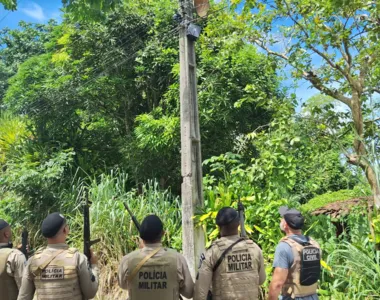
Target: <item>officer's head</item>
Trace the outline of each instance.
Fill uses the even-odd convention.
[[[5,220],[1,219],[0,220],[0,243],[8,243],[11,241],[12,237],[12,232],[10,226]]]
[[[230,207],[222,207],[224,208],[220,209],[216,217],[216,223],[219,227],[221,236],[225,236],[234,235],[238,234],[239,220],[239,216],[238,212],[234,209]]]
[[[163,224],[159,217],[155,215],[150,215],[146,217],[145,218],[141,224],[140,229],[140,236],[141,238],[144,242],[144,244],[149,244],[156,243],[160,242],[164,234],[163,225]]]
[[[44,237],[48,239],[48,243],[52,244],[57,243],[64,243],[69,233],[69,227],[65,218],[62,214],[61,214],[57,212],[55,213],[49,214],[45,219],[42,224],[41,230]]]
[[[295,209],[290,209],[286,206],[282,206],[281,208],[280,206],[279,212],[282,217],[280,224],[280,226],[281,230],[285,232],[286,234],[291,233],[299,233],[301,232],[304,225],[304,218],[301,213],[301,212]]]

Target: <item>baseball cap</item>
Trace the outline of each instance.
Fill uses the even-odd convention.
[[[298,230],[303,228],[304,224],[304,218],[301,213],[301,212],[296,209],[293,208],[291,209],[286,206],[280,206],[279,211],[280,215],[284,218],[287,224],[293,229]]]
[[[42,235],[46,238],[52,238],[57,235],[57,234],[66,222],[66,221],[65,217],[61,214],[57,212],[48,215],[43,222],[41,227]]]
[[[1,230],[9,226],[9,225],[5,220],[1,219],[0,220],[0,230]]]

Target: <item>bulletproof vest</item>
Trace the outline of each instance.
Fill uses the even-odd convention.
[[[18,296],[18,288],[16,283],[13,277],[9,276],[7,272],[7,263],[9,256],[13,251],[12,249],[8,248],[2,248],[4,249],[0,249],[0,300],[16,300]]]
[[[294,258],[294,262],[289,270],[288,277],[282,289],[282,295],[292,296],[292,298],[309,296],[315,294],[317,290],[319,277],[320,277],[321,265],[320,267],[321,254],[320,247],[317,242],[311,239],[307,242],[301,244],[301,243],[289,237],[285,237],[280,241],[288,243],[292,250]]]
[[[257,245],[252,240],[245,240],[235,245],[226,255],[224,259],[213,275],[212,287],[213,300],[257,300],[259,292],[259,273],[260,259],[259,255],[260,251]],[[219,258],[232,242],[224,239],[221,239],[216,241],[213,247],[217,247],[214,252],[216,256],[215,261]]]
[[[162,256],[153,256],[142,266],[136,275],[129,283],[129,300],[150,300],[154,299],[161,300],[179,300],[179,285],[177,271],[177,258],[178,254],[173,250],[164,248],[165,252]],[[136,266],[148,255],[139,250],[131,254],[128,265],[129,274],[135,270]]]
[[[77,270],[78,259],[77,250],[73,248],[68,249],[47,249],[38,251],[34,256],[30,264],[30,271],[33,276],[38,300],[51,300],[55,299],[66,300],[80,300],[84,299],[81,292]],[[52,261],[43,270],[43,266],[50,260]]]

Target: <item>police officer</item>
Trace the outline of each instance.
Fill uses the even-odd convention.
[[[22,280],[22,276],[26,262],[26,258],[22,252],[16,249],[12,249],[12,232],[9,224],[4,220],[0,218],[0,299],[9,300],[15,300],[17,299]]]
[[[161,300],[178,300],[181,294],[187,298],[192,298],[194,285],[189,269],[184,257],[174,250],[162,247],[161,241],[164,234],[162,221],[155,215],[149,215],[143,221],[140,227],[140,236],[143,241],[143,248],[135,251],[127,255],[123,258],[119,267],[118,278],[119,285],[123,289],[128,290],[129,300],[150,300],[154,299]]]
[[[41,230],[43,235],[47,240],[48,244],[46,248],[38,251],[33,257],[29,259],[23,278],[18,300],[32,300],[36,291],[37,299],[81,300],[94,298],[98,289],[98,275],[97,258],[91,251],[91,268],[85,255],[79,253],[77,249],[71,248],[66,244],[66,240],[69,233],[69,227],[64,216],[59,213],[54,213],[47,216],[47,218],[43,221]]]
[[[269,290],[269,300],[277,300],[281,292],[283,300],[295,299],[300,300],[317,300],[317,284],[320,274],[320,268],[321,250],[317,242],[306,236],[302,235],[302,230],[304,223],[304,219],[301,213],[297,210],[282,206],[279,211],[282,218],[280,224],[280,228],[287,235],[280,242],[276,249],[273,266],[275,268],[272,281]]]
[[[202,257],[200,267],[195,286],[194,300],[206,300],[212,283],[212,300],[254,300],[259,299],[259,285],[263,284],[266,278],[263,255],[261,249],[251,240],[239,237],[238,233],[239,221],[239,215],[236,210],[230,207],[224,207],[218,212],[215,223],[219,226],[221,238],[215,241]]]

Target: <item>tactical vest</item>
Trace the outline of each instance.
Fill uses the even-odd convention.
[[[258,247],[252,240],[247,240],[238,243],[228,252],[220,265],[213,275],[212,288],[213,300],[255,300],[259,299],[259,271],[260,261]],[[231,244],[222,239],[216,241],[214,247],[218,247],[217,256],[215,262],[223,252]]]
[[[2,248],[4,249],[0,249],[0,299],[3,300],[16,300],[18,296],[18,288],[16,283],[13,277],[9,276],[7,272],[7,263],[9,256],[13,251],[12,249],[8,248]]]
[[[311,239],[304,245],[302,245],[296,241],[288,237],[285,237],[280,241],[288,243],[293,251],[294,261],[289,271],[287,279],[282,289],[282,296],[286,295],[292,298],[309,296],[315,294],[317,291],[319,275],[320,275],[320,265],[321,253],[319,244],[315,241]]]
[[[165,249],[165,253],[160,257],[155,256],[149,259],[140,269],[136,275],[129,283],[129,300],[150,300],[154,299],[161,300],[179,300],[179,286],[177,270],[177,259],[178,254],[173,250],[169,249]],[[129,275],[135,270],[136,266],[148,255],[139,250],[132,254],[128,261],[128,265]]]
[[[38,251],[34,256],[30,264],[30,271],[33,276],[38,300],[51,300],[55,299],[66,300],[80,300],[84,299],[81,292],[77,270],[77,264],[78,258],[76,249],[71,248],[66,250],[56,249],[47,249]],[[42,266],[51,259],[52,260],[45,269],[41,270]],[[63,251],[53,259],[52,259],[59,251]]]

